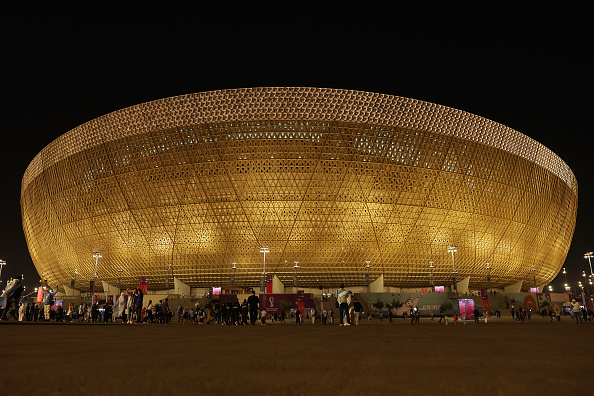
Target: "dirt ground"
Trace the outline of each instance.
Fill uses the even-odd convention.
[[[305,324],[298,326],[293,323],[249,326],[194,325],[174,323],[169,325],[69,324],[0,321],[0,358],[4,365],[0,373],[0,395],[79,395],[140,394],[147,395],[190,394],[223,395],[240,394],[253,395],[378,394],[433,395],[437,394],[540,395],[583,393],[590,389],[594,347],[594,322],[577,325],[569,318],[553,323],[541,318],[534,318],[524,324],[507,319],[491,319],[488,324],[444,325],[426,318],[413,327],[408,320],[397,319],[393,325],[377,320],[347,327],[335,325]]]

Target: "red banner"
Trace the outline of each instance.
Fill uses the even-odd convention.
[[[273,292],[273,282],[272,284],[273,278],[273,274],[266,274],[266,293],[269,294]]]
[[[148,277],[139,277],[139,281],[138,288],[146,295],[148,291]]]
[[[487,317],[490,316],[490,311],[488,298],[488,294],[487,289],[481,289],[481,296],[483,312],[483,316]]]

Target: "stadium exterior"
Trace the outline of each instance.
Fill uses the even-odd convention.
[[[148,102],[102,116],[65,133],[42,150],[29,165],[22,180],[21,203],[24,232],[35,268],[53,284],[69,284],[74,277],[83,291],[95,275],[107,283],[135,287],[140,277],[149,277],[149,288],[164,288],[166,279],[176,278],[193,287],[228,285],[255,287],[263,271],[264,256],[260,247],[267,246],[265,269],[288,285],[296,278],[300,286],[333,287],[340,281],[359,286],[382,275],[385,286],[415,287],[450,284],[454,265],[458,278],[470,277],[470,287],[502,287],[524,280],[524,287],[547,284],[562,267],[573,235],[577,209],[577,182],[571,170],[556,154],[533,139],[496,122],[455,109],[407,98],[366,92],[313,88],[254,88],[197,93]],[[93,258],[93,251],[101,251],[101,259]],[[448,246],[456,246],[456,253],[448,252]]]

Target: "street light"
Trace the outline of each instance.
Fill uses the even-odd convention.
[[[594,274],[592,270],[592,267],[591,260],[594,256],[594,252],[587,252],[586,254],[585,252],[584,258],[588,259],[589,264],[591,273],[590,276],[591,279],[594,279]]]
[[[534,268],[534,264],[532,265],[530,270],[533,276],[534,286],[535,290],[537,286],[536,282],[535,273],[536,269]]]
[[[456,275],[457,273],[455,268],[454,253],[458,252],[455,246],[448,246],[448,253],[451,253],[452,257],[452,262],[453,268],[452,277],[454,289],[457,295],[458,289],[457,291]]]
[[[98,251],[93,251],[93,258],[95,258],[95,272],[93,278],[98,278],[97,271],[98,259],[102,257],[101,253]]]
[[[263,267],[262,277],[260,283],[260,289],[261,291],[265,291],[266,273],[265,267],[266,263],[266,254],[270,252],[268,246],[260,246],[260,252],[264,254]]]
[[[235,272],[237,267],[235,262],[231,263],[233,264],[232,268],[233,272],[231,276],[230,282],[231,286],[234,286],[235,276]]]
[[[433,271],[434,265],[433,266],[433,261],[430,261],[429,264],[430,264],[429,266],[430,272],[429,277],[430,285],[434,285]]]
[[[7,265],[6,264],[6,261],[2,260],[0,260],[0,281],[1,279],[1,275],[3,266]]]
[[[295,261],[294,263],[294,267],[295,271],[293,277],[293,286],[297,287],[297,271],[299,267],[299,261]]]
[[[487,276],[487,280],[489,287],[491,284],[490,272],[491,270],[490,263],[486,263],[486,268],[488,272]]]
[[[370,266],[370,261],[366,261],[366,265],[365,282],[366,286],[370,287],[370,270],[371,264]]]

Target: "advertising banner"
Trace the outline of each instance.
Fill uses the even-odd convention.
[[[266,274],[266,293],[268,294],[273,292],[273,274]]]
[[[466,317],[467,320],[474,320],[474,300],[470,299],[461,299],[459,301],[460,318]]]
[[[487,317],[490,316],[490,312],[487,289],[481,289],[481,299],[483,311],[483,316]]]
[[[148,291],[148,277],[139,277],[139,281],[138,288],[146,295]]]

